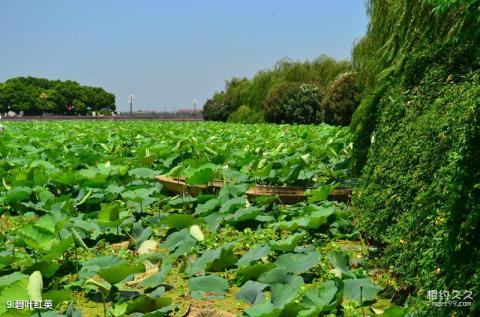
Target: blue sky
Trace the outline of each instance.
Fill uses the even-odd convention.
[[[324,53],[338,59],[349,59],[354,40],[360,38],[366,31],[367,20],[364,0],[239,0],[235,1],[217,0],[137,0],[62,0],[0,0],[0,82],[12,77],[28,75],[53,79],[71,79],[86,85],[100,86],[116,94],[118,110],[127,110],[127,97],[131,92],[136,95],[135,109],[170,110],[191,107],[192,98],[196,98],[200,105],[215,92],[223,89],[225,81],[231,77],[252,76],[259,70],[271,67],[280,59],[286,57],[296,60],[314,59]]]

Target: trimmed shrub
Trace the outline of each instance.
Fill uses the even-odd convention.
[[[347,126],[350,124],[353,113],[360,103],[362,90],[357,79],[357,76],[355,72],[348,72],[340,75],[330,86],[327,90],[322,105],[323,121],[329,124]]]
[[[322,99],[322,95],[318,87],[308,84],[285,82],[287,83],[281,83],[273,87],[268,93],[263,106],[263,112],[265,121],[272,123],[292,123],[307,124],[319,122],[320,106]]]

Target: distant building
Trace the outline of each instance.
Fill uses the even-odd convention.
[[[161,111],[143,110],[139,110],[132,112],[131,116],[138,117],[153,117],[169,119],[196,119],[194,120],[202,119],[202,109],[198,109],[194,111],[193,109],[181,109],[173,111]],[[130,116],[130,112],[120,112],[119,115],[122,116]]]
[[[188,114],[194,114],[201,113],[202,111],[202,109],[195,109],[197,110],[191,109],[180,109],[176,111],[177,113]]]

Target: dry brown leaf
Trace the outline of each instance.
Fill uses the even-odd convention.
[[[122,250],[124,249],[128,249],[129,247],[129,241],[124,241],[122,242],[111,244],[111,248],[116,251]]]
[[[135,285],[152,276],[159,272],[159,266],[157,265],[152,264],[148,259],[145,263],[146,270],[144,273],[136,274],[134,276],[134,280],[132,281],[127,282],[124,284],[130,286]]]

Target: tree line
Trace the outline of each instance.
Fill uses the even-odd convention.
[[[224,91],[216,92],[211,98],[207,100],[203,108],[204,119],[208,120],[253,123],[264,121],[274,123],[318,123],[323,122],[340,125],[348,125],[353,113],[360,101],[362,88],[358,83],[350,61],[337,61],[330,57],[323,55],[314,60],[301,62],[285,59],[278,61],[272,69],[258,71],[253,78],[234,78],[226,82]]]
[[[0,113],[4,113],[12,111],[16,113],[22,112],[26,115],[40,115],[44,114],[65,115],[85,115],[93,111],[98,112],[110,112],[116,110],[114,94],[110,93],[99,87],[84,86],[74,81],[68,80],[64,81],[30,77],[17,77],[7,80],[0,84]]]

